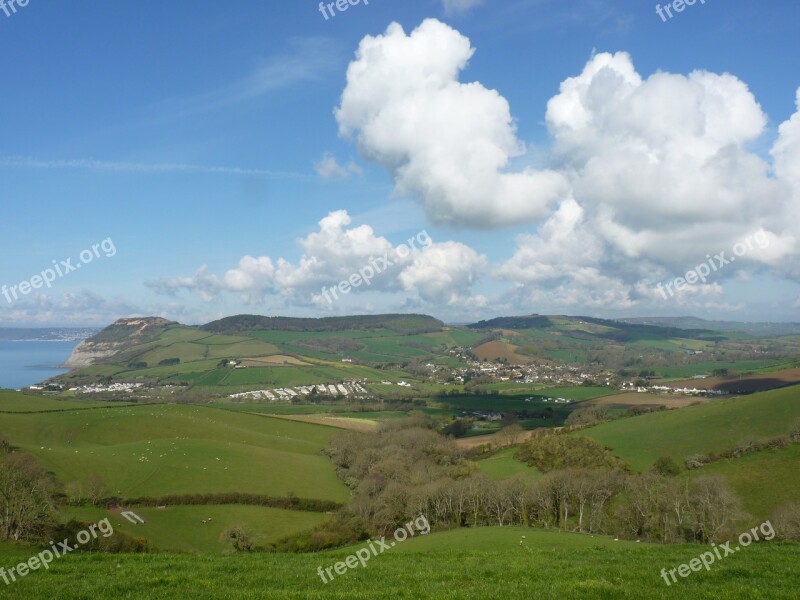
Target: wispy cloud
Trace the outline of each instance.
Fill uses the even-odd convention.
[[[156,108],[174,117],[181,117],[205,112],[252,100],[274,91],[284,89],[298,83],[319,81],[337,65],[336,43],[331,39],[311,37],[291,40],[291,51],[273,56],[265,60],[250,73],[235,81],[224,85],[214,90],[199,93],[194,95],[169,99],[158,104]]]
[[[325,152],[322,158],[314,165],[316,173],[323,179],[344,179],[354,175],[360,175],[364,171],[351,160],[346,166],[340,165],[336,158],[329,152]]]
[[[480,5],[483,4],[484,0],[443,0],[444,9],[446,14],[453,15],[463,14]]]
[[[62,169],[81,169],[120,172],[145,173],[195,173],[245,175],[279,179],[286,178],[310,178],[304,174],[250,168],[172,163],[144,163],[125,161],[106,161],[87,158],[81,159],[47,160],[25,157],[11,157],[9,158],[0,158],[0,167],[15,168]]]

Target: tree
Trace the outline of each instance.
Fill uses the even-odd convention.
[[[723,477],[719,476],[696,478],[690,494],[690,501],[695,517],[695,532],[698,540],[705,542],[722,540],[728,533],[734,533],[729,530],[738,518],[742,516],[741,504],[738,498],[729,488]]]
[[[252,536],[247,526],[243,524],[239,524],[226,528],[220,536],[220,540],[224,542],[230,542],[234,550],[238,552],[252,552],[254,544],[253,545]]]
[[[770,520],[781,539],[795,541],[800,541],[800,503],[791,503],[783,505],[774,511]]]
[[[68,502],[75,504],[82,504],[84,497],[83,484],[79,481],[72,481],[65,486],[65,492],[67,496]]]
[[[514,457],[536,467],[545,472],[574,467],[615,469],[624,467],[624,463],[612,455],[609,449],[591,438],[560,435],[545,435],[531,440],[520,446]]]
[[[95,474],[88,476],[86,488],[88,498],[93,505],[98,505],[108,494],[108,490],[106,485],[102,478]]]
[[[657,459],[651,470],[651,472],[664,476],[677,476],[680,472],[680,467],[672,457],[666,456],[662,456]]]
[[[611,413],[607,408],[600,406],[592,406],[594,407],[585,408],[574,411],[568,415],[565,423],[569,426],[582,427],[595,425],[611,419]]]
[[[498,445],[502,447],[512,446],[521,440],[525,432],[524,428],[518,424],[511,424],[504,427],[495,435]]]
[[[32,456],[25,454],[11,454],[0,458],[0,538],[8,540],[33,540],[40,536],[51,523],[54,506],[53,496],[59,491],[57,482]]]

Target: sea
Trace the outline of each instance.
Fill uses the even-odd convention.
[[[59,368],[65,363],[80,340],[68,341],[16,341],[0,340],[0,388],[13,389],[18,389],[39,383],[49,378],[65,373],[67,369]]]

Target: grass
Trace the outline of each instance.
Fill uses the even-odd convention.
[[[577,386],[573,387],[550,388],[540,389],[533,392],[514,395],[507,393],[490,394],[483,396],[475,396],[467,394],[456,396],[438,396],[430,399],[429,404],[443,408],[450,408],[458,410],[477,410],[518,411],[547,408],[548,406],[554,409],[563,409],[565,405],[542,401],[547,398],[562,398],[576,402],[598,398],[619,392],[610,388]],[[530,398],[530,402],[525,401]]]
[[[13,413],[24,412],[61,411],[66,410],[81,409],[104,406],[121,406],[125,404],[113,404],[92,400],[61,400],[50,397],[26,394],[18,392],[0,390],[0,413],[7,412]]]
[[[325,568],[345,559],[355,548],[317,554],[204,556],[170,554],[109,556],[73,553],[53,563],[48,571],[35,571],[3,590],[9,600],[58,600],[137,598],[172,600],[190,597],[197,600],[312,599],[430,598],[451,600],[466,598],[543,599],[662,599],[687,598],[706,600],[796,599],[800,548],[797,544],[757,544],[712,566],[711,571],[694,573],[668,588],[660,576],[661,568],[676,568],[706,549],[700,546],[662,546],[616,542],[600,537],[507,527],[457,531],[411,539],[324,584],[316,572],[318,567]],[[3,564],[10,566],[31,556],[30,549],[2,555]],[[525,548],[518,543],[525,534]]]
[[[783,368],[790,368],[794,365],[792,360],[783,358],[783,359],[750,360],[732,361],[707,361],[686,365],[667,367],[652,367],[656,372],[667,378],[687,378],[695,375],[708,374],[715,369],[728,369],[732,372],[749,372],[749,371],[766,373]]]
[[[90,523],[96,523],[105,518],[109,519],[114,531],[122,531],[130,535],[147,539],[152,549],[209,554],[219,554],[230,548],[230,544],[220,541],[220,535],[228,526],[245,524],[256,546],[263,546],[288,535],[315,527],[327,521],[330,517],[326,514],[286,510],[268,507],[233,505],[215,505],[211,506],[171,506],[164,509],[149,507],[134,507],[130,509],[145,520],[145,524],[134,524],[119,515],[119,511],[112,511],[91,507],[68,507],[63,510],[64,515]]]
[[[797,470],[800,463],[800,445],[795,444],[787,448],[776,451],[763,451],[714,463],[692,472],[693,477],[713,475],[723,475],[742,500],[744,509],[753,516],[762,519],[768,518],[776,507],[792,502],[800,502],[800,481],[797,476]]]
[[[591,437],[612,448],[615,454],[637,471],[647,470],[659,456],[670,456],[681,464],[689,455],[722,451],[748,439],[769,438],[787,434],[800,419],[800,388],[787,388],[752,395],[720,400],[676,410],[617,420],[584,430],[574,434]]]
[[[495,479],[505,479],[515,476],[519,476],[528,481],[535,481],[541,477],[541,473],[534,467],[530,467],[526,464],[514,458],[515,448],[509,448],[501,451],[487,458],[476,462],[480,471]]]
[[[176,493],[246,492],[283,497],[291,492],[301,497],[343,501],[348,495],[345,487],[336,477],[330,461],[321,453],[335,429],[327,427],[192,405],[152,405],[31,415],[0,414],[0,428],[16,446],[35,455],[64,482],[85,481],[91,473],[101,476],[112,493],[127,497]]]

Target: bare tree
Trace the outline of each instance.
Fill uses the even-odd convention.
[[[24,454],[11,454],[0,458],[0,532],[2,539],[19,541],[36,538],[50,522],[54,508],[53,497],[58,490],[57,482],[32,456]]]
[[[88,477],[86,487],[88,498],[93,505],[98,505],[108,494],[108,489],[105,483],[101,477],[95,474],[93,474]]]
[[[738,518],[743,516],[739,499],[732,492],[727,485],[723,477],[719,476],[697,478],[695,481],[690,494],[690,501],[695,517],[695,529],[698,539],[705,542],[721,540]]]

